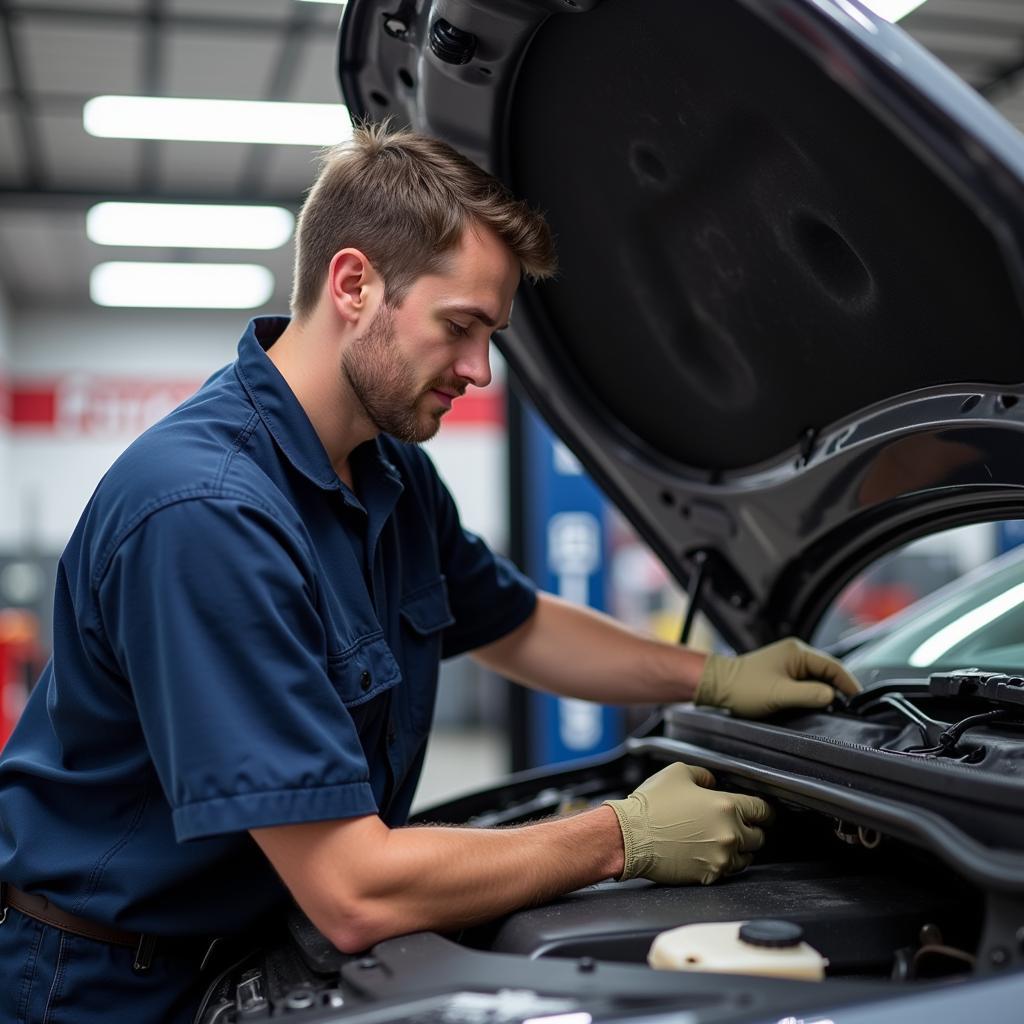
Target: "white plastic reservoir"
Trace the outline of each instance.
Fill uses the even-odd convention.
[[[822,980],[829,961],[804,941],[802,928],[795,923],[777,920],[755,920],[744,922],[718,922],[686,925],[660,934],[655,938],[648,955],[648,963],[655,969],[747,974],[803,980]]]

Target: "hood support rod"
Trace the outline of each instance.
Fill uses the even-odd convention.
[[[694,565],[694,569],[688,581],[687,594],[687,607],[679,641],[680,645],[686,645],[688,641],[698,609],[703,590],[707,577],[708,557],[706,551],[700,550],[695,553],[692,560]]]

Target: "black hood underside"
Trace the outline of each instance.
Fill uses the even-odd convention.
[[[510,329],[499,342],[519,385],[679,581],[687,584],[702,565],[702,607],[729,642],[745,648],[791,631],[806,636],[840,587],[865,564],[916,535],[965,522],[1024,515],[1024,155],[1024,139],[989,106],[899,30],[844,0],[349,0],[342,29],[338,68],[346,100],[355,117],[390,117],[451,142],[545,213],[556,234],[562,270],[554,280],[520,289]]]
[[[965,202],[884,124],[783,36],[739,3],[622,0],[602,3],[584,17],[558,16],[546,21],[527,51],[512,100],[506,161],[510,186],[546,212],[558,239],[562,273],[537,291],[566,364],[616,422],[671,462],[721,472],[762,463],[795,446],[809,428],[819,429],[898,393],[969,380],[1009,386],[1024,380],[1021,307],[994,238]]]

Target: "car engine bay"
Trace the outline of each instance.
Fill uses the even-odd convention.
[[[686,704],[666,708],[646,731],[609,756],[564,768],[523,773],[494,788],[444,803],[416,817],[414,824],[447,823],[486,828],[512,827],[544,817],[577,813],[623,795],[672,759],[699,764],[715,772],[719,788],[757,793],[772,802],[777,816],[753,865],[711,886],[670,888],[643,880],[605,881],[457,934],[422,933],[385,941],[359,957],[340,954],[298,913],[292,917],[289,942],[266,959],[225,980],[203,1020],[220,1023],[285,1014],[302,1020],[510,1022],[584,1013],[592,1020],[690,1012],[692,1021],[781,1019],[820,1006],[892,997],[893,990],[967,992],[972,981],[1021,969],[1024,952],[1020,921],[1024,898],[1024,850],[1018,799],[1006,802],[1006,786],[1016,789],[1020,726],[1014,706],[990,699],[963,680],[881,686],[825,713],[791,713],[767,722],[748,722]],[[788,921],[829,962],[823,983],[733,974],[725,982],[715,963],[691,963],[686,971],[652,970],[646,962],[655,937],[686,924],[762,920]],[[974,800],[959,798],[956,779],[969,772]],[[877,772],[879,757],[919,776]],[[908,749],[931,742],[931,752]],[[1003,817],[1017,827],[1001,830]]]

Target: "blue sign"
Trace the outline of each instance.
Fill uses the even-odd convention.
[[[1003,553],[1019,545],[1024,542],[1024,520],[1009,520],[997,523],[996,547],[998,553]]]
[[[606,501],[571,452],[558,440],[532,408],[524,408],[524,521],[526,570],[541,588],[573,602],[605,611],[609,563]],[[536,766],[588,756],[610,750],[621,742],[623,731],[622,713],[619,709],[531,692],[528,696],[529,759]]]

